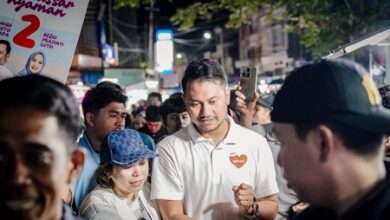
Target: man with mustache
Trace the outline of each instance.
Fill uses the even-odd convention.
[[[208,59],[203,59],[189,64],[184,73],[182,84],[184,100],[191,122],[189,126],[163,139],[157,146],[157,151],[160,157],[154,161],[152,177],[152,199],[156,199],[163,218],[172,220],[183,219],[214,220],[251,218],[274,219],[278,208],[278,190],[275,178],[275,171],[272,155],[265,139],[260,135],[236,124],[227,114],[227,109],[230,92],[227,86],[227,77],[221,66],[215,61]]]
[[[0,219],[42,220],[79,219],[73,215],[71,209],[63,203],[62,199],[67,192],[69,185],[82,168],[86,155],[83,151],[76,149],[76,141],[81,132],[81,123],[78,107],[70,89],[55,80],[37,75],[9,78],[0,82],[0,131]]]

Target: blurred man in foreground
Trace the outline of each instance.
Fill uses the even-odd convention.
[[[62,198],[66,194],[70,184],[82,167],[86,156],[84,152],[76,149],[76,141],[81,131],[81,125],[78,108],[71,91],[61,83],[39,75],[6,79],[0,82],[0,110],[0,219],[21,219],[60,220],[79,219],[72,215],[72,210],[63,203]]]
[[[293,71],[287,78],[283,86],[276,96],[271,117],[274,122],[274,132],[280,144],[281,148],[278,161],[284,169],[284,175],[292,188],[297,194],[300,200],[312,204],[307,208],[299,213],[296,219],[314,219],[318,220],[327,219],[362,219],[379,220],[390,219],[390,197],[389,164],[383,162],[384,150],[384,135],[390,133],[390,112],[382,107],[381,98],[375,85],[366,70],[358,64],[345,60],[322,60],[322,61],[304,66]]]

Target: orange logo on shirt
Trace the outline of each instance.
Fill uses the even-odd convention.
[[[245,164],[247,160],[247,156],[243,154],[239,156],[238,155],[230,156],[229,158],[231,162],[235,167],[240,168]]]

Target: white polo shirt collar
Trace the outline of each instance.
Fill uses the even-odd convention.
[[[227,118],[229,125],[229,129],[226,136],[222,141],[220,145],[223,143],[225,145],[235,145],[237,141],[235,139],[237,136],[232,135],[236,132],[240,132],[238,130],[238,126],[231,117],[227,116]],[[191,122],[189,126],[188,127],[188,133],[190,138],[194,145],[195,144],[202,142],[208,142],[213,140],[209,139],[208,139],[202,136],[201,135],[197,130],[195,127],[195,125]]]

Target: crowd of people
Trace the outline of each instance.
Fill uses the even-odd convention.
[[[82,114],[68,86],[41,75],[33,74],[8,78],[0,81],[0,93],[13,95],[0,95],[0,219],[97,219],[173,220],[186,219],[209,220],[236,219],[349,219],[390,220],[389,140],[390,130],[390,85],[378,90],[367,71],[355,62],[339,59],[317,61],[297,68],[290,73],[281,89],[275,94],[256,94],[248,101],[239,88],[229,91],[226,73],[216,61],[209,59],[192,61],[184,71],[181,83],[183,93],[175,93],[164,101],[158,92],[150,93],[145,102],[133,107],[131,113],[126,108],[127,98],[122,88],[115,83],[101,82],[87,92],[82,101]]]

